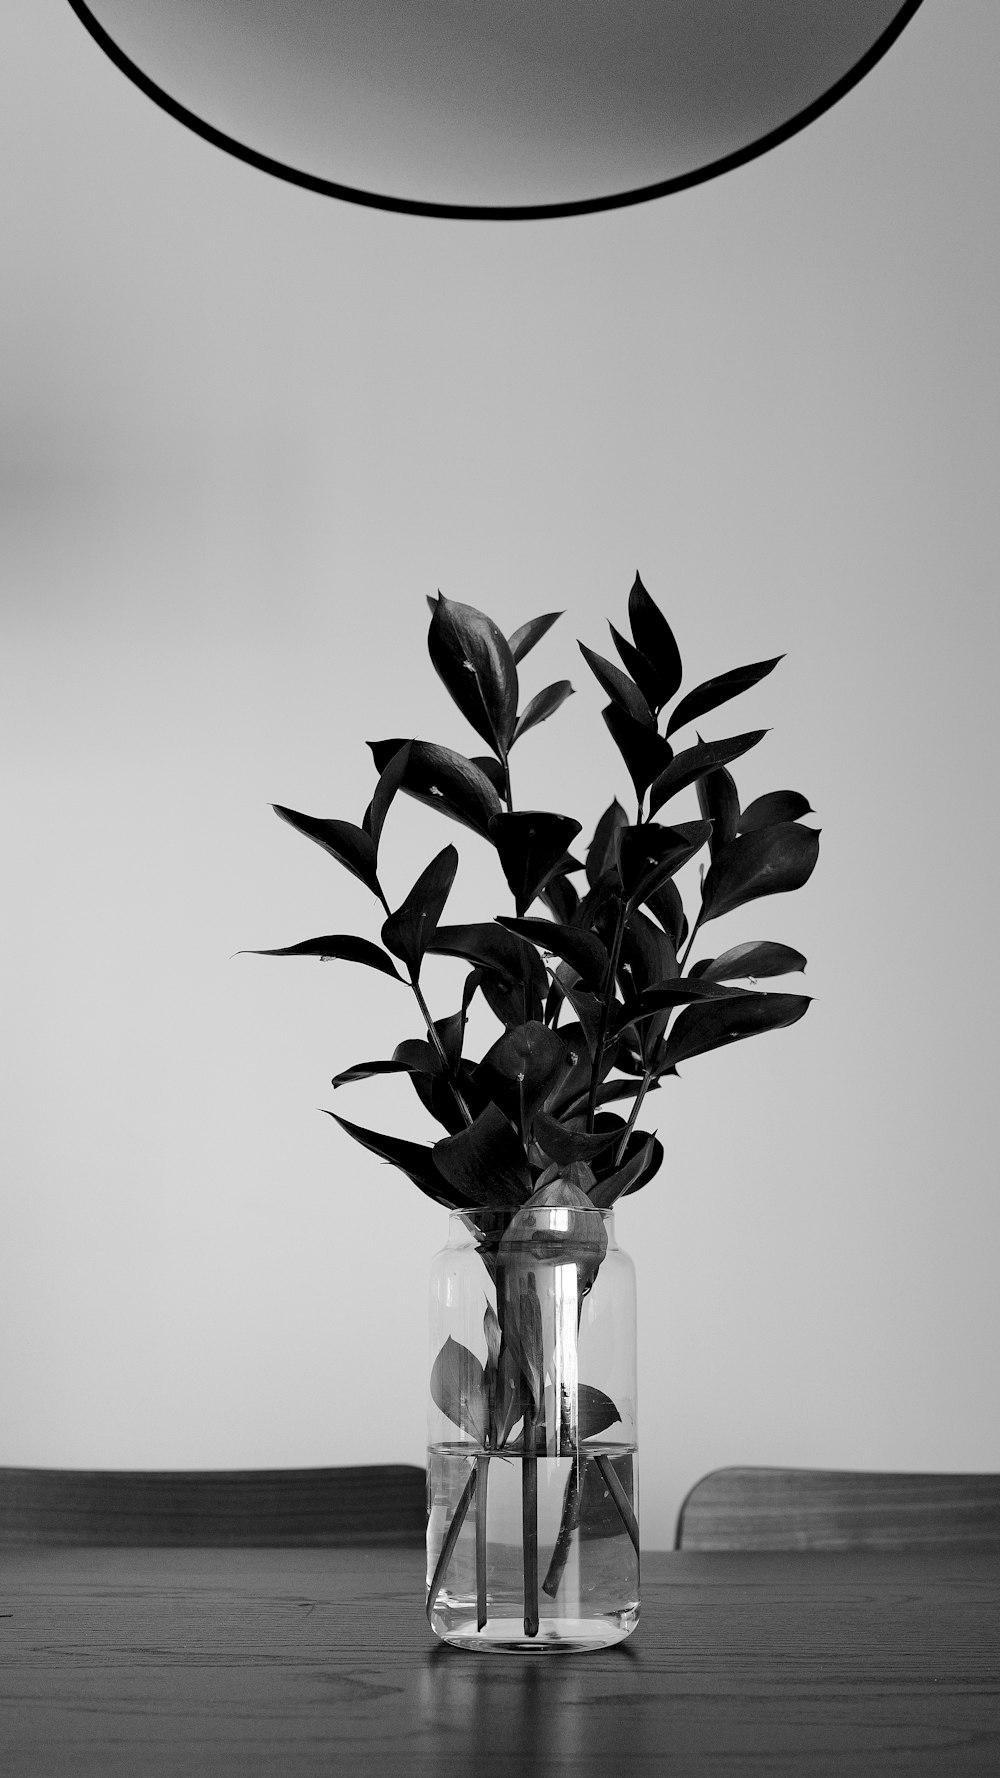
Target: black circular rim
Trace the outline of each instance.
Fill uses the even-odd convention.
[[[397,213],[444,219],[500,221],[545,220],[619,209],[654,200],[706,182],[756,159],[804,129],[839,101],[873,69],[891,47],[922,4],[922,0],[904,0],[894,17],[861,59],[820,96],[788,120],[743,147],[682,175],[620,193],[586,199],[531,205],[488,206],[441,203],[396,197],[339,184],[276,160],[225,134],[184,106],[149,78],[119,47],[82,0],[69,0],[69,5],[105,54],[143,93],[175,119],[219,149],[272,176],[305,189],[357,205]]]

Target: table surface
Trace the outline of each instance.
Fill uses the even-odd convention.
[[[423,1614],[421,1554],[414,1550],[293,1550],[39,1549],[0,1553],[0,1768],[18,1778],[231,1778],[341,1773],[516,1778],[520,1774],[663,1774],[670,1778],[791,1774],[793,1778],[1000,1773],[1000,1554],[645,1554],[640,1627],[623,1646],[585,1655],[505,1656],[451,1650],[432,1639]]]

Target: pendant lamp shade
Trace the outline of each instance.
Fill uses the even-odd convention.
[[[102,49],[150,98],[209,141],[272,174],[344,200],[426,215],[504,219],[556,216],[609,208],[665,195],[718,175],[780,143],[836,102],[873,68],[918,9],[921,0],[583,0],[90,0],[68,0]]]

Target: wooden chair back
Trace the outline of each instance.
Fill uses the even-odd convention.
[[[27,1545],[268,1546],[421,1545],[427,1520],[425,1470],[408,1464],[363,1467],[244,1471],[109,1471],[0,1468],[0,1547]]]
[[[1000,1549],[1000,1475],[894,1473],[736,1467],[713,1471],[697,1483],[686,1497],[679,1515],[675,1547],[684,1550],[804,1550],[932,1548]]]

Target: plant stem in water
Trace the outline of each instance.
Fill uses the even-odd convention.
[[[438,1559],[428,1592],[426,1610],[428,1621],[432,1620],[433,1611],[453,1553],[476,1490],[477,1470],[475,1464],[471,1470],[465,1487],[456,1507]]]
[[[596,1456],[597,1466],[624,1524],[637,1555],[639,1555],[639,1535],[638,1524],[632,1504],[620,1481],[610,1458],[606,1454]]]
[[[522,1521],[524,1596],[524,1632],[527,1637],[537,1637],[539,1626],[538,1589],[537,1465],[537,1458],[534,1452],[534,1425],[525,1424],[525,1446],[522,1461]]]
[[[565,1488],[559,1529],[551,1560],[541,1589],[550,1597],[555,1598],[569,1556],[573,1535],[580,1523],[582,1495],[583,1465],[586,1461],[574,1456]]]
[[[475,1472],[476,1544],[477,1609],[477,1629],[482,1632],[487,1622],[487,1494],[489,1455],[477,1455]]]

